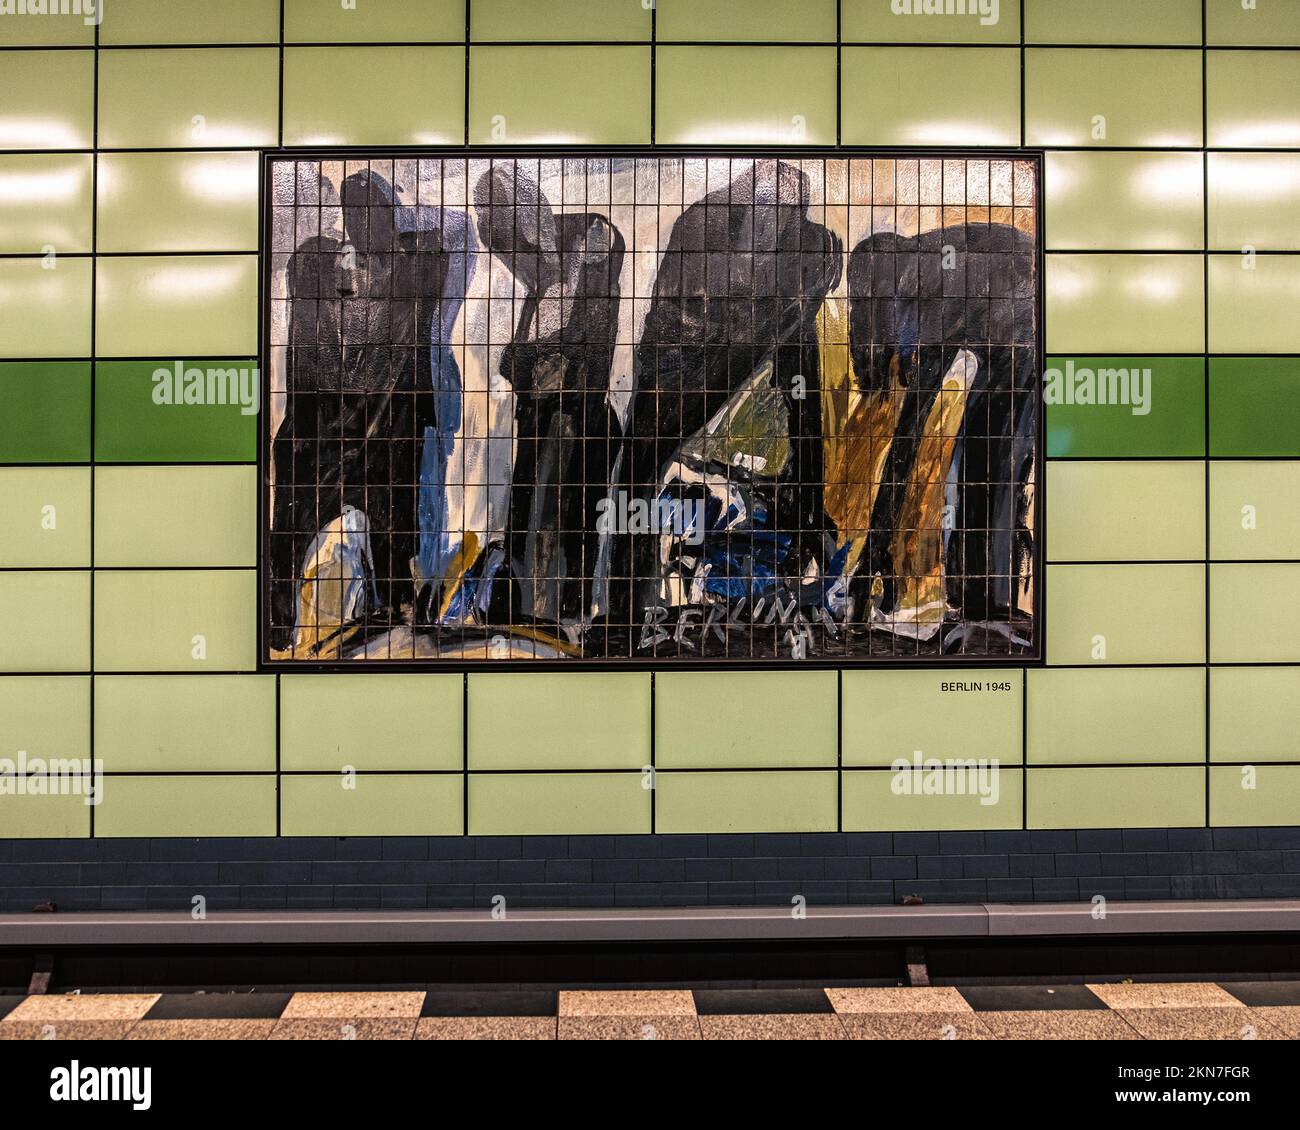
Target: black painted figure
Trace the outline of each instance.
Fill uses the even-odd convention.
[[[809,184],[806,173],[784,162],[764,158],[729,184],[687,207],[675,223],[661,261],[643,334],[636,351],[636,386],[623,449],[624,480],[635,499],[653,500],[682,439],[700,430],[766,363],[772,363],[771,384],[781,393],[788,415],[791,457],[775,489],[772,527],[791,541],[781,568],[793,588],[812,564],[819,568],[826,550],[824,532],[831,528],[823,509],[823,447],[816,317],[825,296],[839,281],[842,261],[841,241],[828,228],[808,218]],[[633,534],[617,539],[610,582],[611,623],[638,627],[658,604],[659,537]]]
[[[609,405],[610,376],[617,322],[624,239],[606,218],[594,213],[556,213],[537,185],[509,161],[482,175],[474,190],[480,240],[509,267],[522,291],[523,303],[500,369],[515,391],[516,440],[507,534],[509,577],[498,580],[490,612],[495,621],[574,625],[591,615],[598,543],[596,520],[598,503],[608,491],[612,448],[617,444],[618,422]],[[508,585],[509,604],[502,602]]]
[[[962,349],[972,352],[979,366],[966,401],[956,457],[955,507],[946,548],[947,598],[964,620],[1009,623],[1017,606],[1017,582],[1032,551],[1026,513],[1037,432],[1035,326],[1035,245],[1031,236],[1006,225],[974,223],[947,227],[909,238],[880,232],[860,242],[849,256],[850,339],[855,372],[864,393],[880,392],[897,380],[906,390],[871,523],[867,567],[859,572],[859,607],[867,602],[864,584],[874,575],[883,579],[883,607],[892,607],[899,583],[889,551],[905,495],[915,478],[914,466],[926,419],[943,380]]]
[[[303,572],[324,540],[320,532],[344,519],[354,540],[367,541],[363,598],[353,606],[372,622],[391,623],[414,596],[411,561],[416,552],[420,455],[426,429],[435,423],[430,373],[431,329],[448,262],[438,245],[438,233],[399,232],[393,188],[380,175],[365,170],[348,176],[342,184],[343,240],[321,235],[302,242],[290,259],[287,273],[290,304],[286,413],[273,445],[275,488],[271,538],[271,646],[286,648],[301,617]],[[306,639],[315,641],[308,623]]]

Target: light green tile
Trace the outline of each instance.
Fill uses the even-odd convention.
[[[91,260],[57,255],[53,257],[0,260],[0,309],[4,309],[4,317],[0,319],[0,356],[37,358],[54,357],[71,358],[89,356],[91,339]]]
[[[5,838],[24,839],[46,839],[87,838],[90,833],[90,815],[93,807],[85,803],[85,796],[72,794],[44,795],[20,794],[0,794],[0,828]]]
[[[1162,828],[1203,826],[1205,817],[1205,771],[1204,767],[1150,767],[1029,769],[1027,791],[1027,824],[1030,829],[1077,828]]]
[[[1202,155],[1198,153],[1108,152],[1048,152],[1045,163],[1046,229],[1047,248],[1075,250],[1171,250],[1200,249],[1203,244],[1203,194]]]
[[[0,756],[14,758],[24,749],[30,757],[83,759],[90,756],[90,678],[86,676],[29,676],[0,677]]]
[[[102,44],[175,44],[278,43],[280,0],[188,0],[105,0],[100,40]],[[328,9],[342,6],[328,2],[319,7]],[[363,0],[363,6],[374,1]]]
[[[183,358],[250,355],[257,351],[257,256],[223,255],[219,256],[144,256],[98,259],[96,285],[96,348],[99,356]]]
[[[88,154],[0,154],[0,253],[39,254],[53,248],[56,253],[83,252],[91,250],[92,224],[92,157]]]
[[[657,109],[655,138],[659,144],[834,144],[836,137],[835,49],[822,47],[706,46],[659,48],[656,54]]]
[[[635,769],[650,764],[651,686],[649,673],[522,672],[470,674],[468,695],[469,759],[470,769]]]
[[[1215,827],[1247,827],[1294,826],[1300,807],[1300,766],[1265,765],[1257,767],[1216,767],[1210,770],[1210,824]]]
[[[255,467],[174,466],[100,467],[95,471],[95,559],[97,566],[251,566],[256,564],[257,473]]]
[[[763,40],[777,42],[821,41],[833,43],[836,38],[836,0],[656,0],[657,15],[656,36],[658,41]]]
[[[470,82],[470,138],[472,143],[597,144],[636,144],[650,141],[651,58],[648,47],[624,46],[576,46],[554,47],[501,46],[472,48]],[[572,84],[579,75],[584,92],[583,98],[574,98]]]
[[[707,767],[712,768],[833,766],[836,761],[837,682],[833,671],[737,671],[733,672],[661,672],[656,678],[656,764],[661,767]]]
[[[1300,590],[1300,564],[1213,564],[1210,568],[1210,659],[1214,662],[1300,662],[1300,602],[1296,595]]]
[[[19,46],[94,46],[97,16],[91,4],[81,11],[50,13],[41,18],[0,18],[0,47]],[[58,8],[58,3],[49,6]]]
[[[611,3],[607,0],[554,0],[542,6],[530,0],[474,0],[471,9],[472,33],[475,40],[503,41],[514,40],[631,40],[650,41],[653,5],[637,3]]]
[[[1200,50],[1113,50],[1086,48],[1073,50],[1034,48],[1025,52],[1026,143],[1031,146],[1151,147],[1200,146],[1202,142],[1201,57]]]
[[[1300,209],[1300,153],[1210,153],[1208,157],[1209,242],[1212,248],[1223,250],[1250,247],[1263,251],[1300,250],[1300,226],[1294,220]]]
[[[1177,564],[1135,565],[1055,565],[1047,568],[1047,662],[1054,664],[1131,664],[1201,662],[1205,661],[1204,565]]]
[[[1209,256],[1209,349],[1211,353],[1300,353],[1300,320],[1294,316],[1300,300],[1300,257],[1283,255],[1247,256],[1237,254]]]
[[[964,668],[959,669],[904,671],[846,671],[843,675],[843,764],[848,765],[888,765],[898,758],[911,759],[918,750],[924,757],[997,759],[1001,763],[1019,763],[1022,755],[1021,720],[1023,671]]]
[[[1205,555],[1205,465],[1189,461],[1116,460],[1053,462],[1047,466],[1047,496],[1049,500],[1046,545],[1049,561],[1126,561],[1203,559]]]
[[[147,676],[98,676],[95,680],[95,752],[107,773],[220,771],[273,772],[276,767],[276,705],[274,676],[242,675],[227,676],[185,675]]]
[[[276,820],[276,778],[269,775],[193,776],[163,777],[158,776],[116,777],[105,779],[103,799],[96,810],[96,836],[114,837],[247,837],[275,835]]]
[[[1255,0],[1249,8],[1240,0],[1207,0],[1207,42],[1212,45],[1300,45],[1300,7],[1285,0]]]
[[[1018,145],[1020,137],[1020,90],[1019,51],[1002,48],[885,47],[879,48],[845,48],[842,53],[842,140],[847,144],[928,146],[943,145]],[[979,99],[952,98],[950,91],[979,89]],[[919,75],[942,76],[942,82],[917,82]]]
[[[981,13],[978,1],[968,4],[966,13],[927,12],[923,0],[841,0],[841,29],[845,42],[900,43],[1018,43],[1020,36],[1020,4],[1011,0],[1003,0],[995,6],[989,0],[985,0],[985,11]]]
[[[100,50],[99,146],[105,148],[259,147],[276,145],[279,89],[279,53],[277,48]]]
[[[305,47],[284,50],[284,144],[310,146],[459,144],[464,138],[464,47]]]
[[[946,831],[1021,828],[1023,773],[1019,768],[985,767],[982,775],[964,768],[950,777],[945,773],[942,778],[923,766],[920,772],[910,771],[900,774],[885,770],[846,771],[843,783],[843,831]],[[951,792],[924,792],[929,781],[936,789],[940,780],[951,783]]]
[[[1115,670],[1041,669],[1028,672],[1028,755],[1030,764],[1085,764],[1175,762],[1203,763],[1205,756],[1205,671],[1192,668],[1113,669]]]
[[[416,42],[463,40],[465,35],[465,0],[365,0],[349,5],[333,0],[284,0],[285,42],[320,43],[330,42],[359,43],[395,41]],[[474,13],[477,21],[477,10],[486,0],[477,0]]]
[[[13,571],[0,573],[0,619],[6,626],[0,636],[0,670],[12,672],[37,671],[87,671],[90,667],[90,573],[81,571],[38,572]]]
[[[461,835],[463,828],[463,785],[460,775],[381,774],[363,773],[352,779],[347,789],[341,776],[286,776],[282,778],[281,834],[287,836],[430,836]]]
[[[1209,51],[1206,80],[1208,144],[1212,147],[1269,149],[1300,147],[1300,51],[1218,51]]]
[[[0,51],[0,149],[49,150],[90,148],[94,140],[94,52],[82,50],[55,51]],[[2,20],[7,23],[22,21]]]
[[[1263,460],[1259,461],[1212,461],[1210,465],[1210,556],[1219,559],[1300,559],[1300,461]]]
[[[95,667],[101,671],[247,671],[255,665],[256,582],[253,570],[134,570],[130,571],[98,570],[95,576]]]
[[[650,833],[651,823],[651,791],[644,787],[640,773],[586,773],[542,774],[474,774],[469,777],[469,835],[602,835]]]
[[[1198,256],[1157,254],[1076,255],[1053,252],[1046,257],[1047,348],[1050,353],[1190,353],[1204,350],[1204,277],[1202,260]]]
[[[116,153],[99,155],[97,190],[98,216],[98,246],[100,251],[256,251],[258,244],[258,158],[255,152],[227,153]]]
[[[1199,46],[1201,42],[1201,0],[1077,0],[1025,0],[1025,38],[1028,43],[1177,45],[1188,44]]]
[[[286,770],[324,770],[339,772],[349,765],[361,773],[384,770],[459,770],[463,763],[463,677],[457,674],[386,673],[382,674],[320,674],[284,675],[281,679],[281,766]]]
[[[659,834],[835,831],[837,824],[837,774],[832,771],[777,771],[755,772],[659,772],[656,779],[656,830]]]
[[[70,467],[0,468],[0,498],[5,499],[5,520],[0,525],[0,567],[58,567],[89,566],[90,559],[90,473],[88,468]]]
[[[1210,669],[1210,748],[1212,761],[1300,761],[1300,667],[1218,667]]]

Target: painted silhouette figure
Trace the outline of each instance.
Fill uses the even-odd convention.
[[[595,528],[598,502],[607,494],[612,453],[620,430],[608,398],[620,295],[619,280],[624,254],[624,239],[606,217],[588,212],[557,214],[539,187],[511,161],[484,172],[474,189],[479,239],[508,266],[524,295],[519,315],[499,369],[515,391],[515,451],[507,532],[508,576],[496,579],[488,617],[495,623],[577,624],[591,615],[599,540]]]
[[[427,429],[436,428],[431,341],[449,265],[437,232],[400,231],[393,188],[378,174],[366,170],[348,176],[342,184],[343,240],[318,235],[300,243],[288,262],[289,334],[285,416],[272,445],[275,486],[271,533],[271,646],[315,651],[337,635],[350,619],[392,623],[415,595],[411,564],[419,542],[417,511],[421,457]]]
[[[661,262],[636,359],[636,386],[621,454],[625,482],[632,497],[652,503],[681,440],[699,430],[766,364],[771,363],[771,383],[784,400],[789,423],[790,459],[776,486],[771,526],[790,542],[779,563],[792,585],[824,556],[823,457],[816,318],[824,296],[839,282],[843,252],[838,236],[806,215],[811,196],[807,174],[780,160],[761,159],[727,186],[688,206],[675,222]],[[610,623],[635,626],[658,601],[659,537],[629,534],[615,540],[610,578]]]

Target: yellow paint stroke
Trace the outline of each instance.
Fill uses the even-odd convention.
[[[860,392],[855,377],[849,342],[847,304],[843,298],[827,298],[816,316],[822,393],[825,479],[825,509],[838,530],[840,544],[851,545],[843,570],[847,575],[856,567],[865,546],[871,518],[903,406],[905,390],[898,376],[897,358],[891,363],[888,388],[870,393]]]
[[[553,635],[542,630],[513,625],[509,630],[509,636],[527,638],[550,645],[565,654],[572,657],[581,657],[582,653],[581,648],[564,641]]]
[[[270,659],[301,659],[308,658],[321,661],[338,659],[355,642],[361,638],[364,625],[360,622],[353,622],[346,625],[317,625],[310,628],[301,625],[290,648],[271,652]]]
[[[936,625],[942,621],[946,608],[946,589],[944,573],[944,521],[945,489],[968,398],[978,366],[973,355],[964,350],[960,351],[942,382],[926,417],[890,546],[895,575],[899,578],[900,588],[895,615],[900,621]]]
[[[461,544],[444,574],[442,598],[436,619],[440,622],[447,612],[467,573],[479,556],[480,546],[476,533],[465,530]]]

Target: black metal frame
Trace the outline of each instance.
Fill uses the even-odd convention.
[[[261,378],[257,456],[258,471],[256,593],[256,670],[261,673],[392,672],[550,671],[608,669],[641,671],[706,670],[888,669],[1031,668],[1046,666],[1046,423],[1041,384],[1046,358],[1045,299],[1045,151],[1040,148],[1014,148],[744,145],[716,146],[644,145],[553,145],[485,145],[286,147],[261,149],[259,177],[258,360]],[[1037,283],[1035,297],[1036,358],[1040,382],[1034,472],[1034,572],[1033,649],[1022,653],[993,655],[821,657],[807,659],[575,657],[559,659],[383,659],[349,660],[269,659],[267,643],[267,597],[269,550],[270,439],[266,426],[270,408],[271,229],[270,180],[275,160],[387,160],[416,157],[445,158],[559,158],[584,156],[736,158],[767,156],[788,159],[874,157],[898,159],[1013,160],[1032,162],[1035,174]]]

